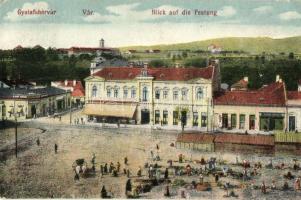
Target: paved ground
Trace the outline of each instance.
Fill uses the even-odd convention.
[[[236,157],[240,161],[246,158],[252,162],[261,161],[263,165],[267,164],[271,157],[268,157],[255,155],[251,156],[236,155],[229,153],[217,154],[213,153],[195,152],[188,150],[177,149],[169,145],[175,141],[178,132],[158,131],[153,131],[145,129],[114,128],[106,129],[97,128],[69,127],[65,125],[60,126],[54,125],[43,126],[46,132],[35,129],[20,129],[20,136],[29,135],[25,138],[30,138],[32,142],[25,144],[29,147],[24,148],[17,159],[13,156],[8,157],[7,160],[0,163],[0,196],[11,198],[48,198],[52,197],[63,198],[100,198],[100,189],[103,185],[117,198],[125,198],[125,183],[127,179],[123,174],[116,178],[109,175],[101,177],[99,173],[99,165],[106,163],[113,162],[115,165],[118,160],[121,164],[121,168],[128,167],[132,174],[132,179],[134,180],[139,166],[143,167],[146,162],[152,163],[150,153],[151,150],[157,153],[156,144],[160,145],[158,153],[163,161],[157,163],[163,166],[167,166],[167,160],[177,160],[179,154],[183,153],[187,161],[182,166],[189,164],[197,168],[201,167],[193,161],[203,158],[207,159],[213,156],[222,161],[229,163],[236,163]],[[228,177],[220,179],[222,183],[227,181],[239,187],[248,186],[246,189],[234,189],[235,193],[239,195],[239,198],[250,199],[264,198],[269,199],[301,199],[301,191],[282,191],[278,190],[274,191],[268,190],[268,194],[264,195],[258,190],[251,189],[250,184],[260,185],[263,179],[269,185],[272,180],[276,180],[276,184],[279,189],[282,186],[284,181],[283,176],[288,170],[277,170],[263,169],[258,171],[262,174],[255,177],[250,181],[246,182]],[[193,189],[187,189],[187,187],[171,187],[172,198],[178,198],[179,191],[185,189],[186,193],[192,198],[221,199],[226,192],[222,189],[218,188],[214,182],[214,177],[210,175],[203,178],[214,186],[211,191],[205,192],[198,192]],[[91,160],[93,152],[95,153],[97,166],[95,176],[87,178],[82,178],[78,181],[74,181],[74,173],[72,165],[76,159],[83,158],[88,162],[88,166],[91,167]],[[142,194],[142,198],[163,198],[163,194],[165,183],[153,188],[150,192]],[[13,129],[7,129],[0,132],[1,145],[10,145],[13,141]],[[273,158],[275,164],[283,162],[292,166],[292,157],[284,156],[282,157],[278,156]],[[189,183],[193,180],[199,182],[199,176],[185,176],[175,177],[178,179],[182,179]],[[126,155],[129,160],[129,166],[123,165],[123,160]],[[242,168],[231,165],[231,168],[238,172],[242,172]],[[54,144],[58,143],[58,154],[54,154]],[[38,136],[41,142],[40,146],[35,145],[35,141]],[[297,176],[301,175],[301,171],[292,171],[293,175]],[[294,180],[289,180],[289,185],[292,189]],[[143,169],[142,173],[145,178],[148,171]],[[9,139],[4,139],[5,135],[9,135]],[[180,164],[174,161],[174,165],[180,165]],[[225,165],[218,165],[217,167],[222,167]],[[171,176],[173,182],[175,178]]]

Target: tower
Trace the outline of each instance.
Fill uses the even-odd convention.
[[[100,48],[104,48],[104,42],[105,42],[103,38],[101,38],[101,40],[99,42],[99,46]]]

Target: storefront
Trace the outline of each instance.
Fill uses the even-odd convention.
[[[259,113],[260,121],[260,130],[267,131],[279,130],[283,130],[284,128],[284,122],[285,114],[283,113],[265,113],[261,112],[263,113]]]

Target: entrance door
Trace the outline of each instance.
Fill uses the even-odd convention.
[[[289,131],[295,131],[295,116],[289,116]]]
[[[31,114],[32,118],[37,117],[35,116],[36,114],[36,107],[37,106],[33,105],[31,107]]]
[[[149,124],[150,120],[150,114],[149,110],[145,109],[146,110],[141,110],[141,124]]]

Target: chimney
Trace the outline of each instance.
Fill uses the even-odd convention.
[[[148,67],[148,63],[146,61],[144,64],[144,68],[147,69]]]
[[[76,86],[76,80],[73,80],[73,86]]]
[[[68,80],[65,80],[64,83],[66,87],[68,84]]]
[[[282,82],[281,77],[280,79],[280,75],[276,75],[276,82]]]
[[[248,77],[246,76],[242,79],[246,82],[248,82]]]

